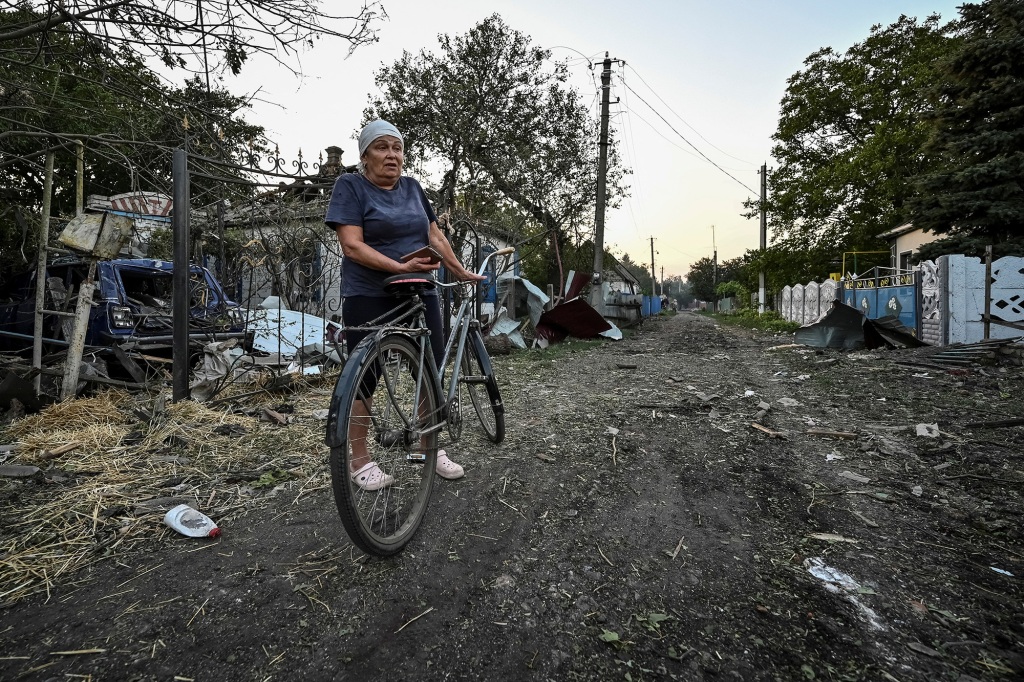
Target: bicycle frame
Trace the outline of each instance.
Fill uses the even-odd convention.
[[[419,365],[420,377],[425,369],[434,382],[437,395],[445,397],[440,406],[440,414],[437,423],[421,432],[425,433],[439,430],[447,423],[450,406],[454,403],[470,328],[479,322],[470,315],[473,299],[467,295],[461,302],[443,354],[441,368],[437,367],[431,347],[430,333],[426,326],[424,311],[426,306],[419,294],[414,293],[402,305],[406,309],[397,308],[399,315],[381,326],[372,326],[386,316],[379,317],[361,328],[374,330],[373,337],[378,341],[388,334],[396,333],[409,336],[419,349]],[[489,253],[483,260],[478,274],[484,274],[491,258],[513,253],[514,249],[510,247]],[[434,281],[436,287],[476,286],[463,282],[446,284]],[[414,421],[399,410],[402,420],[408,428]],[[444,377],[453,352],[454,360],[450,377]],[[413,404],[419,404],[421,386],[417,385]],[[388,385],[389,390],[393,389],[385,371],[381,377]],[[385,315],[391,315],[394,310]]]

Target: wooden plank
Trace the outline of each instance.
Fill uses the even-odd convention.
[[[988,315],[983,315],[983,321],[1020,330],[1024,330],[1024,323],[1011,322],[1002,320]],[[1014,341],[1014,339],[1007,339],[1002,342],[1007,343]]]
[[[104,377],[92,376],[87,377],[79,377],[79,381],[85,381],[129,389],[154,389],[153,385],[121,381]],[[47,375],[64,377],[64,373],[59,370],[47,368],[42,368],[39,373]]]
[[[963,426],[966,428],[1000,428],[1018,426],[1024,425],[1024,418],[1016,418],[1012,419],[968,423]]]
[[[121,346],[114,344],[112,349],[115,356],[121,364],[131,375],[136,382],[144,384],[147,383],[147,377],[145,372],[125,351]]]

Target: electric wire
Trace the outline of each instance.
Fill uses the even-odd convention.
[[[691,125],[676,112],[672,108],[643,78],[631,65],[626,65],[663,105],[685,125],[689,128],[711,147],[722,154],[733,159],[752,166],[756,165],[732,155],[726,152],[712,143],[695,128]]]
[[[706,155],[673,126],[669,121],[628,84],[623,81],[623,87],[630,91],[654,113],[674,132],[685,142],[710,164],[734,181],[755,195],[759,193],[754,190],[738,179]]]
[[[636,147],[631,123],[628,115],[629,111],[629,106],[628,101],[623,103],[626,109],[619,112],[627,115],[621,117],[624,144],[624,151],[631,157],[626,159],[628,167],[635,168],[637,160]],[[626,201],[627,206],[636,236],[640,235],[639,225],[634,208],[633,194],[632,193]],[[637,200],[641,206],[643,205],[642,186],[634,180],[630,184],[635,191]],[[637,178],[634,174],[633,178]]]

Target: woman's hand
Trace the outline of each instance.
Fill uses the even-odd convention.
[[[440,266],[440,262],[432,262],[429,257],[417,257],[409,260],[403,263],[398,263],[398,268],[394,272],[397,274],[402,274],[423,273],[436,271]]]

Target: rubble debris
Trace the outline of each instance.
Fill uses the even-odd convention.
[[[10,409],[12,400],[17,402],[28,412],[36,412],[53,399],[47,401],[45,396],[37,396],[34,386],[31,381],[18,375],[9,369],[0,383],[0,408]]]
[[[491,326],[488,336],[485,341],[498,338],[505,338],[514,346],[521,349],[526,349],[527,345],[522,335],[521,330],[526,321],[524,320],[516,320],[509,318],[506,310],[503,306],[498,312]]]
[[[281,425],[287,425],[289,422],[289,418],[277,411],[267,408],[263,408],[261,414],[262,421],[267,421]]]
[[[342,325],[313,315],[283,308],[280,299],[274,295],[264,300],[255,310],[251,310],[246,326],[247,331],[253,334],[252,347],[256,350],[272,354],[277,353],[280,358],[290,360],[302,355],[302,350],[311,347],[323,353],[325,340],[341,339]]]
[[[815,429],[813,428],[806,431],[807,435],[814,435],[832,437],[844,439],[855,439],[858,437],[856,433],[829,430],[825,429]]]
[[[848,479],[856,482],[863,483],[869,483],[871,479],[852,472],[845,470],[839,474],[840,477]]]
[[[78,441],[73,441],[62,446],[54,448],[50,450],[44,450],[40,455],[40,459],[46,460],[55,458],[61,455],[81,447],[82,443]]]
[[[756,422],[752,422],[750,425],[754,428],[765,433],[771,437],[781,439],[786,439],[786,434],[782,432],[774,431]]]
[[[602,317],[597,311],[581,298],[578,297],[555,306],[542,314],[535,326],[538,338],[547,341],[548,343],[561,341],[568,336],[585,339],[592,338],[611,330],[615,327]]]
[[[0,478],[33,478],[41,475],[41,471],[39,467],[27,465],[0,465]]]
[[[969,344],[956,344],[944,347],[938,352],[927,356],[927,361],[945,368],[959,366],[963,367],[981,364],[985,361],[994,363],[1003,349],[1024,339],[1024,337],[1015,338],[995,339]]]
[[[872,349],[882,347],[914,347],[927,345],[915,336],[911,330],[900,323],[897,318],[889,316],[873,320],[868,319],[860,310],[837,300],[829,311],[815,322],[797,329],[794,338],[797,343],[817,348],[833,348],[851,350],[865,348]]]

